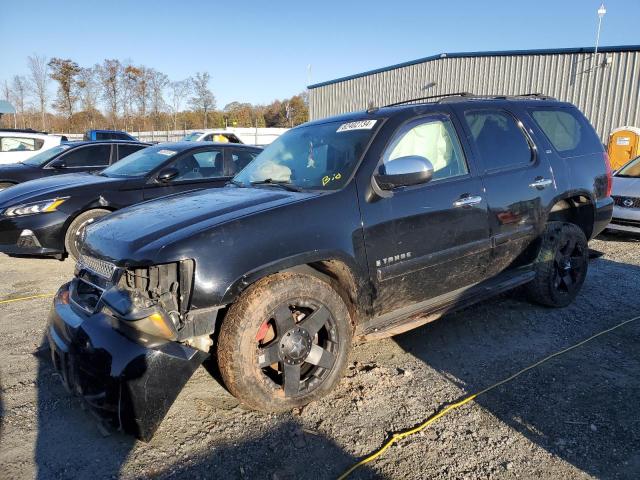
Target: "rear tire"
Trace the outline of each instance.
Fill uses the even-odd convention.
[[[103,209],[94,209],[82,213],[75,218],[69,226],[65,235],[65,251],[75,260],[77,260],[79,256],[78,245],[78,241],[83,229],[91,223],[111,213],[109,210]]]
[[[270,412],[279,412],[302,406],[328,393],[340,382],[348,357],[352,340],[352,331],[349,311],[339,294],[325,282],[313,276],[291,273],[279,273],[263,279],[251,286],[229,310],[221,326],[217,348],[218,366],[226,388],[243,403],[254,409]]]
[[[579,292],[585,280],[588,269],[588,247],[587,240],[582,230],[574,224],[561,222],[548,222],[542,238],[542,244],[534,266],[536,277],[525,287],[531,300],[542,305],[552,307],[563,307],[569,305],[575,298]]]

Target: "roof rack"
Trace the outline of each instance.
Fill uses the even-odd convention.
[[[2,132],[23,133],[48,134],[48,132],[40,131],[35,130],[30,128],[19,129],[5,128],[0,128],[1,133]]]
[[[494,99],[499,100],[535,98],[541,100],[556,100],[555,98],[542,93],[528,93],[513,95],[481,95],[468,92],[458,92],[454,93],[448,93],[415,98],[392,103],[384,106],[385,107],[390,107],[428,100],[435,100],[435,103],[443,103],[461,101],[472,99]]]

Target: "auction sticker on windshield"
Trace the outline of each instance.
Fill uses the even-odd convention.
[[[365,130],[372,129],[375,125],[377,120],[362,120],[360,121],[356,121],[343,124],[337,129],[337,132],[342,132],[354,130]]]
[[[172,155],[176,153],[176,151],[163,149],[163,150],[158,151],[158,154],[168,156]]]

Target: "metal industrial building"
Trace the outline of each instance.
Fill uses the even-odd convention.
[[[640,45],[601,47],[596,54],[593,48],[579,48],[461,53],[445,53],[309,86],[310,118],[314,120],[341,113],[366,109],[370,105],[381,106],[420,97],[457,92],[471,92],[479,95],[541,93],[576,104],[587,116],[605,142],[612,129],[625,125],[640,126]]]

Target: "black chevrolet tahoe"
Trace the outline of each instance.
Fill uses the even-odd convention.
[[[74,280],[59,289],[50,314],[48,332],[53,361],[67,386],[122,429],[148,440],[195,369],[210,355],[226,388],[247,406],[264,411],[281,411],[301,406],[327,393],[340,381],[352,343],[397,334],[434,320],[446,313],[522,285],[533,301],[549,307],[564,307],[576,298],[588,272],[588,241],[604,229],[612,217],[611,173],[601,141],[583,115],[573,105],[547,98],[454,96],[427,103],[380,108],[307,123],[282,134],[224,188],[183,193],[125,208],[85,228]]]

